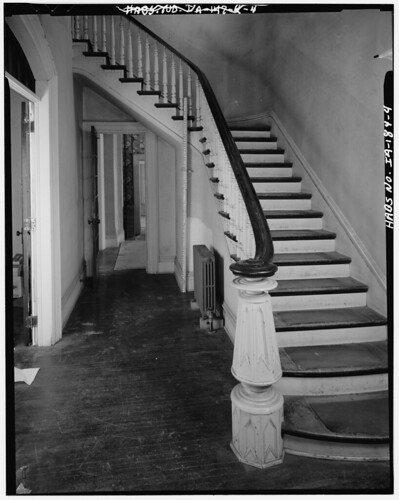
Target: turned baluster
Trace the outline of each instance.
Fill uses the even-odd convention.
[[[80,30],[80,16],[75,16],[75,37],[78,41],[79,40],[81,35]]]
[[[168,103],[168,79],[167,62],[166,49],[164,46],[163,53],[163,99],[164,103]]]
[[[201,116],[201,112],[200,93],[200,83],[197,75],[196,80],[196,124],[197,126],[201,126],[202,117]]]
[[[180,58],[179,67],[179,94],[180,108],[182,114],[183,112],[183,76],[182,61]]]
[[[146,35],[145,48],[145,86],[146,90],[151,90],[151,78],[150,57],[149,42],[148,35]]]
[[[97,16],[93,16],[93,51],[96,52],[98,51],[98,41],[97,22]]]
[[[192,108],[192,91],[191,87],[192,83],[191,71],[189,67],[188,69],[187,86],[187,91],[188,111],[188,115],[191,116],[192,116],[193,111]]]
[[[106,24],[106,17],[104,16],[102,16],[102,52],[106,53],[107,51],[107,41]]]
[[[115,65],[116,63],[115,41],[115,33],[114,16],[111,16],[111,52],[110,59],[111,65]]]
[[[157,42],[155,42],[154,51],[154,88],[155,92],[160,90],[159,79],[159,55],[158,46]]]
[[[123,17],[121,17],[120,26],[120,59],[119,61],[121,65],[125,65],[125,39],[124,26]]]
[[[174,103],[176,102],[176,71],[174,54],[172,54],[171,73],[171,102]]]
[[[87,40],[89,39],[88,21],[88,16],[84,16],[84,39]]]
[[[137,53],[138,61],[137,59],[138,69],[138,76],[139,78],[143,78],[143,61],[142,46],[140,30],[139,29],[137,36]]]
[[[134,77],[133,55],[132,38],[131,28],[129,23],[128,28],[128,62],[127,69],[129,79]]]

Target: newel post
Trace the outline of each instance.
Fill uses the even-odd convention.
[[[240,382],[231,392],[232,407],[232,437],[231,448],[241,462],[260,468],[265,468],[281,463],[284,455],[281,427],[283,416],[283,396],[272,386],[281,378],[282,373],[269,291],[277,286],[276,281],[270,277],[247,277],[242,275],[233,280],[234,285],[239,291],[239,296],[232,371],[233,376]]]

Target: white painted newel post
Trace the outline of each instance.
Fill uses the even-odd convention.
[[[284,453],[281,432],[281,425],[283,418],[283,396],[272,387],[281,378],[282,373],[269,291],[277,287],[277,282],[271,278],[239,278],[234,279],[234,286],[239,289],[239,298],[232,369],[232,375],[242,383],[235,386],[231,394],[232,406],[232,449],[241,462],[263,469],[283,462]]]

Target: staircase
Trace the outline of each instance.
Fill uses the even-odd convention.
[[[275,253],[273,262],[278,266],[278,287],[270,292],[284,378],[275,385],[284,395],[284,447],[287,453],[330,459],[365,460],[389,460],[389,436],[388,381],[386,319],[367,306],[367,286],[350,276],[350,258],[335,251],[336,235],[323,227],[323,213],[312,208],[312,193],[302,191],[301,178],[293,174],[293,167],[268,127],[241,128],[231,127],[231,132],[270,227]],[[88,78],[97,85],[106,87],[111,95],[134,110],[144,124],[157,122],[159,127],[171,135],[182,137],[182,103],[176,95],[182,96],[183,69],[179,71],[179,80],[176,86],[176,73],[172,57],[172,89],[169,99],[155,76],[155,85],[149,86],[140,58],[147,59],[145,67],[150,65],[147,41],[145,57],[139,55],[139,72],[135,73],[128,63],[119,65],[108,51],[87,39],[77,39],[75,33],[74,48],[74,70]],[[204,136],[199,118],[206,110],[199,108],[201,100],[198,89],[198,81],[192,84],[194,88],[192,94],[190,70],[185,69],[185,87],[188,81],[189,107],[189,129],[192,144],[202,147],[206,165],[212,173],[210,179],[214,184],[217,198],[226,201],[230,212],[223,206],[220,214],[228,229],[234,219],[242,221],[245,233],[249,224],[239,212],[233,217],[231,211],[236,210],[240,200],[237,190],[231,190],[229,201],[218,189],[219,177],[225,168],[216,162],[213,149],[218,148],[217,141]],[[230,251],[233,258],[239,259],[252,252],[240,244],[234,232],[227,229],[225,233],[230,245],[236,246],[238,252]],[[158,69],[158,50],[156,43],[151,62]],[[141,51],[141,38],[138,34],[138,44]]]
[[[389,430],[386,319],[367,306],[367,286],[350,276],[350,258],[335,251],[335,234],[323,228],[323,213],[312,209],[312,194],[302,190],[300,177],[294,175],[292,163],[286,161],[284,151],[278,145],[269,128],[230,128],[269,224],[274,243],[275,254],[273,262],[279,267],[276,277],[279,286],[270,292],[284,378],[275,385],[284,395],[285,402],[283,431],[285,451],[294,454],[332,459],[365,459],[384,460],[389,458]]]

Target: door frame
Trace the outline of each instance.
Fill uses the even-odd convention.
[[[30,133],[30,138],[28,147],[29,165],[29,188],[30,192],[29,209],[31,220],[37,221],[37,187],[38,157],[37,152],[38,146],[37,133],[34,131]],[[40,259],[38,255],[39,239],[40,233],[35,229],[30,231],[31,261],[31,271],[30,280],[31,294],[30,298],[31,302],[31,312],[32,316],[38,316],[38,291],[37,280],[40,273],[38,273],[38,264],[40,267]],[[39,98],[30,90],[9,74],[6,71],[6,76],[9,82],[10,92],[14,92],[32,105],[32,110],[35,123],[38,111]],[[32,345],[37,345],[38,341],[38,327],[32,327]],[[21,137],[13,137],[11,134],[11,142],[14,140],[21,141]],[[24,306],[24,325],[26,320],[26,309]],[[24,273],[27,269],[27,263],[24,262]],[[11,203],[11,210],[14,208]],[[24,225],[24,220],[21,224]],[[12,235],[7,236],[12,238]]]
[[[122,134],[145,133],[145,160],[146,176],[145,180],[146,192],[146,220],[147,224],[146,237],[146,271],[150,274],[154,274],[158,272],[159,262],[159,211],[157,145],[157,136],[143,125],[137,122],[116,122],[82,121],[82,129],[85,136],[92,126],[94,126],[98,134]],[[104,194],[102,197],[99,185],[99,194],[100,214],[105,213],[104,204]],[[83,161],[83,182],[86,177],[85,172],[87,172],[88,165],[88,161]],[[86,141],[83,141],[83,158],[86,159],[88,154]],[[90,259],[89,250],[85,245],[85,259]],[[99,158],[103,153],[100,147],[99,152]],[[99,177],[104,175],[99,168]],[[84,209],[84,220],[88,219]],[[99,165],[103,164],[103,160],[99,159]],[[102,230],[105,231],[105,224],[101,223],[103,226]],[[85,236],[84,240],[86,244],[87,239]]]
[[[33,93],[14,78],[6,73],[11,89],[18,90],[36,100],[34,108],[35,118],[35,132],[33,140],[34,155],[32,159],[31,172],[34,177],[31,181],[32,187],[32,215],[37,221],[35,235],[32,241],[32,253],[35,259],[36,303],[35,307],[38,318],[38,325],[33,332],[33,345],[50,346],[62,338],[62,300],[61,277],[60,215],[59,204],[59,137],[58,78],[53,56],[50,49],[42,26],[38,16],[31,16],[14,16],[7,18],[7,22],[21,46],[27,58],[36,81],[36,92]]]

